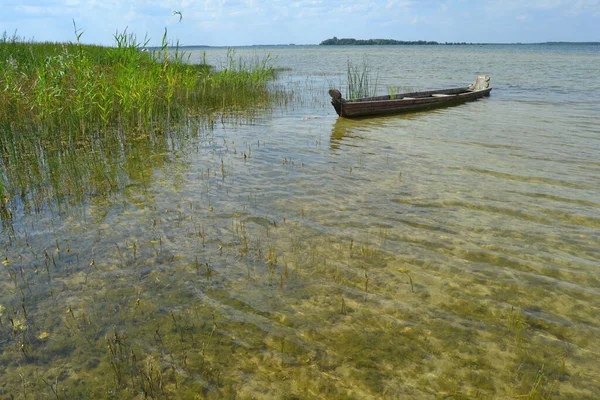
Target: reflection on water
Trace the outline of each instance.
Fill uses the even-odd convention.
[[[356,147],[355,141],[361,139],[361,131],[364,132],[365,131],[359,128],[359,123],[355,120],[351,120],[343,118],[339,118],[333,125],[330,140],[330,144],[332,149],[339,149],[342,143],[346,143],[349,145],[355,145]],[[372,120],[369,122],[376,121],[380,121],[378,120]]]
[[[375,117],[353,118],[354,119],[340,118],[336,119],[331,131],[331,136],[330,140],[332,149],[338,149],[342,142],[350,146],[357,146],[354,139],[359,139],[373,130],[392,130],[396,125],[400,124],[404,121],[410,121],[425,115],[437,112],[450,107],[442,107],[426,112],[422,111],[412,112],[395,115],[391,115]]]
[[[239,397],[244,398],[507,398],[593,398],[600,390],[597,343],[600,282],[598,273],[600,218],[597,116],[580,111],[593,106],[582,95],[574,109],[526,97],[515,103],[511,90],[495,91],[490,99],[426,113],[355,121],[336,118],[329,104],[314,104],[314,95],[329,88],[315,84],[303,102],[242,123],[190,124],[169,132],[93,141],[70,151],[33,141],[11,141],[16,146],[3,152],[3,226],[0,283],[0,356],[2,397],[31,398]],[[557,54],[520,51],[514,57],[554,70]],[[465,49],[408,49],[426,62],[434,51],[453,69],[461,69],[451,52]],[[506,59],[505,48],[493,48],[489,55]],[[492,66],[491,77],[515,73]],[[596,57],[591,60],[577,68],[597,69]],[[541,87],[558,84],[555,80],[535,83]]]

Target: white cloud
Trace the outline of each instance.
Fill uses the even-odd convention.
[[[558,11],[562,13],[569,13],[573,14],[573,10],[577,13],[595,13],[596,16],[600,10],[600,0],[571,0],[530,0],[526,1],[518,0],[487,0],[485,3],[489,11],[502,14],[512,14],[527,11],[535,12],[538,11]]]
[[[385,6],[385,7],[389,9],[392,8],[407,8],[413,5],[413,1],[397,0],[388,0]]]
[[[577,0],[571,7],[572,16],[573,15],[589,14],[595,16],[600,16],[600,0]]]

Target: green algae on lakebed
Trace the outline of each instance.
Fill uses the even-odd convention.
[[[100,221],[94,215],[94,202],[70,211],[62,224],[52,218],[32,220],[16,229],[10,243],[5,242],[2,329],[5,340],[0,361],[6,371],[2,393],[20,396],[113,397],[249,397],[364,398],[386,396],[514,396],[532,393],[532,388],[545,396],[561,385],[561,391],[586,396],[587,391],[577,384],[587,373],[577,361],[595,333],[569,330],[570,322],[550,321],[552,309],[545,309],[545,318],[536,318],[535,309],[528,306],[532,293],[524,294],[519,308],[503,302],[504,291],[522,291],[508,280],[489,290],[486,275],[470,275],[385,250],[386,235],[377,234],[352,240],[344,235],[323,235],[303,223],[310,217],[310,208],[282,219],[256,218],[254,200],[250,195],[229,205],[221,198],[210,200],[184,197],[191,192],[175,164],[165,180],[159,175],[136,195],[145,197],[147,202],[135,203],[114,195],[101,208],[107,211]],[[226,180],[210,177],[205,192],[233,190]],[[565,300],[551,304],[551,308],[576,307],[581,300],[564,293]],[[539,298],[550,295],[550,288],[539,287]],[[490,301],[472,301],[482,295]]]

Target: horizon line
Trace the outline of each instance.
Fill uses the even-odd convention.
[[[234,45],[211,45],[201,44],[179,45],[178,48],[188,48],[192,47],[199,48],[215,48],[238,47],[253,47],[300,46],[321,46],[325,47],[332,46],[345,47],[390,46],[412,46],[420,44],[372,44],[374,45],[366,44],[330,45],[325,45],[317,43],[303,43],[299,44],[295,43],[281,43],[277,44],[256,44]],[[461,46],[466,45],[546,45],[550,44],[593,45],[600,45],[600,41],[556,41],[534,42],[449,42],[427,41],[432,44],[421,44],[422,46],[451,45]],[[408,43],[427,42],[423,40],[408,41],[404,41]],[[145,48],[156,48],[162,46],[145,46]]]

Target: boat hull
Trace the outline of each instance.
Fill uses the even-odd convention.
[[[483,78],[483,84],[476,83],[467,87],[419,92],[404,93],[393,96],[383,96],[351,100],[346,100],[341,97],[341,93],[334,89],[330,90],[330,94],[332,98],[332,104],[338,115],[347,118],[353,118],[369,116],[386,115],[425,110],[441,107],[451,106],[489,96],[492,88],[488,87],[489,77],[483,76],[477,79]]]

